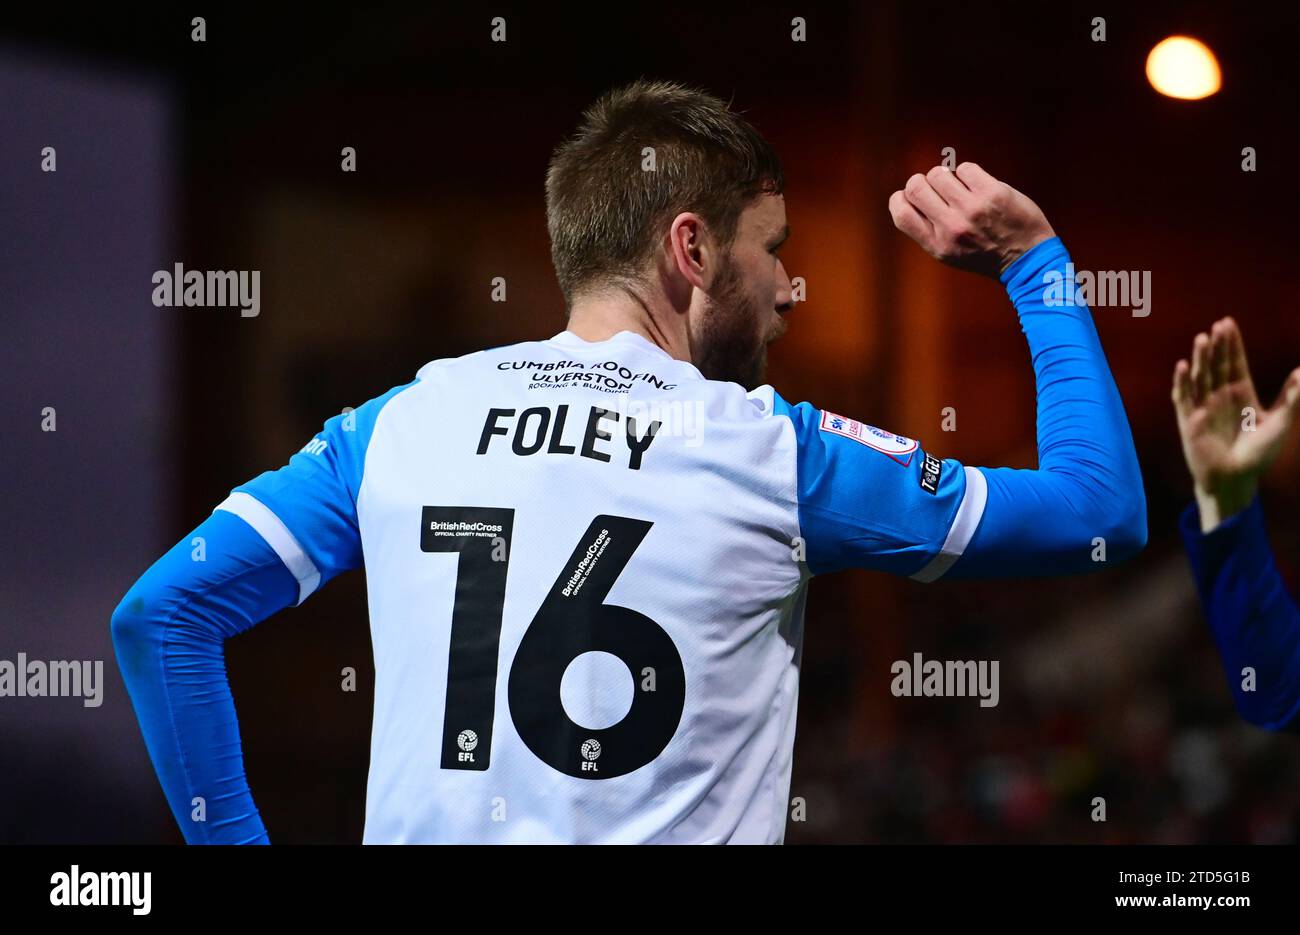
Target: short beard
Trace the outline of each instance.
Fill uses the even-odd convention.
[[[706,298],[702,319],[698,332],[691,335],[694,363],[706,379],[738,383],[750,391],[762,383],[766,365],[766,341],[757,326],[761,312],[745,295],[740,278],[729,258],[720,272],[713,293]]]

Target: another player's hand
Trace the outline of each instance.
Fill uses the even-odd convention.
[[[1232,317],[1215,322],[1209,335],[1201,332],[1194,340],[1191,363],[1180,359],[1175,366],[1172,393],[1185,459],[1193,477],[1202,530],[1206,533],[1249,506],[1256,493],[1259,476],[1276,457],[1300,406],[1300,367],[1290,374],[1273,408],[1262,408],[1252,381],[1240,332]]]
[[[966,161],[953,170],[940,166],[909,178],[903,190],[892,193],[888,206],[896,227],[917,242],[928,254],[950,265],[996,278],[1003,270],[1035,245],[1056,235],[1042,212],[1030,198],[993,177],[977,165]]]

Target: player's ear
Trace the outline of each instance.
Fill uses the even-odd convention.
[[[695,288],[705,289],[711,253],[706,227],[699,215],[685,211],[673,219],[669,229],[668,246],[672,263],[679,275]]]

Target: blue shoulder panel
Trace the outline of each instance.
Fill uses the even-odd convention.
[[[966,491],[966,474],[960,462],[929,457],[916,441],[804,403],[793,406],[774,393],[774,414],[791,419],[796,437],[800,528],[805,543],[808,569],[815,574],[854,566],[919,577],[933,564],[940,561]]]
[[[343,571],[361,566],[362,554],[356,507],[368,446],[381,410],[394,396],[418,382],[413,381],[368,401],[353,411],[330,418],[322,430],[279,470],[269,471],[233,489],[232,497],[219,508],[238,513],[266,538],[304,586],[303,596]],[[237,495],[245,493],[268,511],[270,515]]]

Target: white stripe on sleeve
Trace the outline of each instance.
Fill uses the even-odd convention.
[[[927,583],[937,580],[949,569],[964,552],[975,532],[982,516],[987,501],[987,483],[982,473],[976,468],[964,466],[966,485],[962,500],[940,551],[922,569],[910,577],[915,580]]]
[[[261,536],[280,558],[299,583],[299,598],[297,603],[301,604],[320,584],[320,573],[314,563],[284,523],[265,505],[247,493],[233,492],[214,509],[230,512],[244,520]]]

